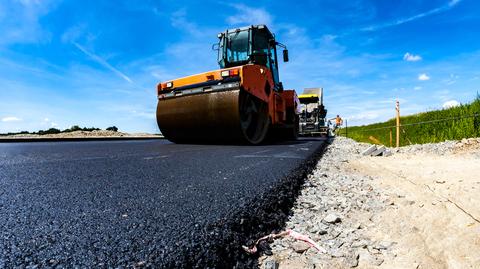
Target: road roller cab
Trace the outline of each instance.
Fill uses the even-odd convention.
[[[176,142],[228,142],[241,141],[253,144],[261,143],[267,135],[285,138],[296,138],[298,131],[299,102],[295,90],[284,90],[279,78],[277,51],[277,47],[283,48],[283,60],[288,62],[288,52],[283,44],[276,42],[274,36],[265,25],[258,25],[229,30],[218,35],[219,41],[214,47],[218,52],[218,62],[221,69],[159,83],[157,87],[158,100],[157,111],[157,122],[162,133],[167,139]]]

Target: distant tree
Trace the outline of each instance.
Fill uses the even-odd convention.
[[[99,128],[91,127],[89,128],[85,127],[81,129],[84,131],[88,131],[89,132],[97,130],[101,130]]]
[[[66,132],[83,131],[88,131],[90,132],[96,130],[100,130],[99,128],[91,127],[90,128],[84,127],[82,128],[77,125],[75,125],[73,126],[68,129],[63,130],[62,132]]]
[[[41,130],[37,133],[41,135],[48,134],[57,134],[61,132],[59,129],[53,128],[51,128],[45,131],[43,130]]]
[[[77,125],[75,125],[73,126],[68,129],[64,130],[64,132],[69,132],[80,131],[83,129],[81,128]]]
[[[105,129],[108,131],[110,131],[117,132],[118,130],[118,128],[116,126],[112,126]]]

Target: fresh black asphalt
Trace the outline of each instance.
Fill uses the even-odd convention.
[[[314,165],[325,143],[322,139],[306,139],[294,142],[256,146],[234,145],[177,145],[164,140],[130,141],[0,143],[0,268],[32,266],[65,268],[118,267],[233,267],[249,267],[253,264],[239,246],[252,237],[280,228],[299,188],[300,182]]]

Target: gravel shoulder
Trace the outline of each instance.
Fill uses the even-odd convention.
[[[474,139],[405,147],[398,150],[391,157],[364,157],[359,153],[370,145],[339,137],[329,146],[313,173],[306,181],[301,194],[285,227],[307,235],[325,249],[326,253],[319,252],[302,242],[287,238],[278,239],[270,244],[273,255],[263,255],[259,259],[262,268],[274,268],[277,264],[282,268],[476,268],[480,263],[480,210],[478,206],[480,202],[480,139]]]

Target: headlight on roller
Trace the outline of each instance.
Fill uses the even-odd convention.
[[[222,71],[221,74],[222,77],[229,77],[229,70],[224,70],[226,71]]]
[[[239,75],[239,69],[232,69],[228,70],[225,70],[221,71],[221,75],[223,78],[237,76]]]

